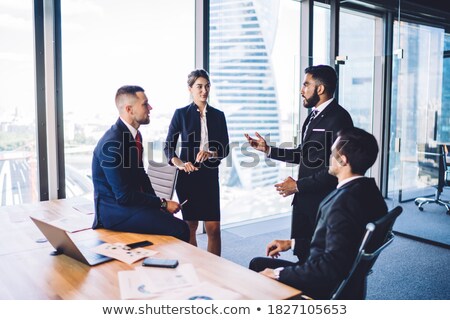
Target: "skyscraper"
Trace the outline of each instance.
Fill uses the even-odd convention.
[[[230,140],[232,144],[231,156],[232,166],[224,170],[226,186],[240,186],[248,188],[270,185],[278,181],[278,166],[273,162],[267,165],[263,154],[250,149],[251,155],[242,152],[241,147],[245,142],[244,133],[252,134],[256,131],[264,135],[270,134],[267,138],[271,143],[280,142],[280,126],[275,78],[271,61],[271,56],[277,24],[279,1],[261,1],[211,0],[210,7],[210,73],[216,94],[212,97],[226,114]]]

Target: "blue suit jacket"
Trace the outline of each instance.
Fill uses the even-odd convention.
[[[164,150],[170,164],[172,159],[175,155],[185,162],[195,162],[196,156],[200,149],[201,134],[200,115],[195,104],[193,103],[183,108],[177,109],[174,114],[169,129]],[[220,165],[220,160],[226,157],[229,152],[229,140],[226,121],[223,112],[208,105],[206,114],[209,143],[209,150],[217,152],[218,158],[204,161],[204,165],[208,167],[216,167]],[[181,151],[179,157],[176,152],[176,145],[181,134]]]
[[[119,118],[115,124],[109,129],[99,141],[94,151],[92,165],[92,175],[94,187],[94,196],[96,216],[94,221],[93,228],[104,226],[104,227],[109,228],[126,220],[136,212],[153,208],[160,210],[160,198],[156,196],[148,176],[144,170],[142,161],[138,166],[138,152],[135,141],[130,131],[120,118]]]

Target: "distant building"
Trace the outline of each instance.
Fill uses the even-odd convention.
[[[280,142],[280,126],[277,95],[271,57],[277,24],[279,1],[267,1],[261,0],[247,1],[225,0],[210,0],[210,73],[213,84],[217,104],[226,114],[230,140],[235,146],[231,151],[231,160],[233,165],[224,170],[225,178],[225,184],[229,186],[240,186],[248,188],[270,185],[278,181],[278,166],[273,163],[270,167],[264,163],[265,159],[263,154],[249,149],[252,153],[251,157],[245,156],[239,148],[246,142],[244,132],[253,135],[257,131],[262,134],[270,134],[270,142]],[[243,161],[248,167],[242,165]]]

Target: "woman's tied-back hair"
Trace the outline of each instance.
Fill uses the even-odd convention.
[[[188,75],[188,79],[187,82],[189,87],[192,87],[197,79],[201,77],[206,79],[209,83],[210,81],[209,75],[207,71],[203,69],[197,69],[193,71]]]

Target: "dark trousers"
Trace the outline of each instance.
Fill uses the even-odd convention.
[[[172,236],[186,242],[189,242],[190,236],[189,228],[186,222],[173,216],[173,215],[167,212],[163,212],[157,209],[149,209],[145,210],[133,213],[130,218],[116,225],[109,227],[108,229],[125,232],[165,235]]]
[[[262,271],[267,268],[274,269],[281,267],[293,266],[297,264],[293,262],[281,259],[262,257],[256,257],[251,260],[249,265],[249,269],[258,272]]]

